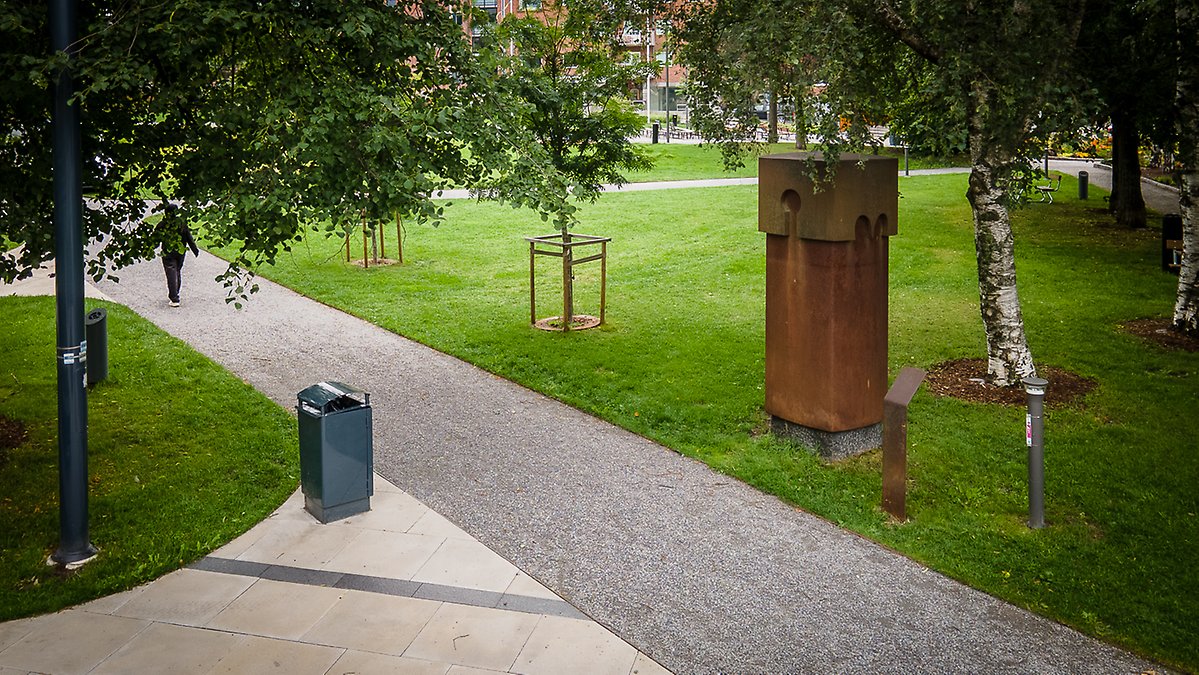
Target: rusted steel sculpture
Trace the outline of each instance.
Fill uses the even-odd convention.
[[[767,234],[766,333],[766,405],[775,433],[790,436],[830,458],[841,458],[879,446],[887,381],[888,237],[897,234],[898,166],[896,158],[843,154],[832,168],[820,153],[794,153],[762,156],[759,161],[759,230]]]

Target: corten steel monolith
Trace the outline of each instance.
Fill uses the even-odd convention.
[[[759,161],[759,230],[767,234],[766,335],[766,411],[771,414],[774,433],[793,437],[828,458],[842,458],[880,446],[882,438],[883,400],[887,389],[888,237],[897,234],[898,163],[896,158],[841,154],[830,184],[829,167],[821,153],[796,153],[762,156]]]

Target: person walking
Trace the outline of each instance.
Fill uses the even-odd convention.
[[[178,238],[174,241],[165,241],[162,245],[162,261],[166,278],[168,294],[168,303],[170,307],[180,307],[181,274],[185,259],[186,250],[177,250],[186,244],[198,258],[199,250],[187,225],[184,221],[178,220]]]

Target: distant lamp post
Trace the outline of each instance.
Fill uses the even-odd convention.
[[[644,37],[646,48],[646,65],[648,67],[652,59],[652,48],[653,40],[652,25],[649,17],[647,15],[646,22],[646,29]],[[645,106],[646,110],[647,126],[651,124],[651,103],[650,99],[651,91],[651,76],[647,68],[645,84]]]

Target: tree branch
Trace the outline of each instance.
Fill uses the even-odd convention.
[[[942,51],[931,44],[911,28],[894,7],[889,0],[876,0],[876,14],[887,29],[891,31],[897,38],[931,63],[936,64],[942,59]]]

